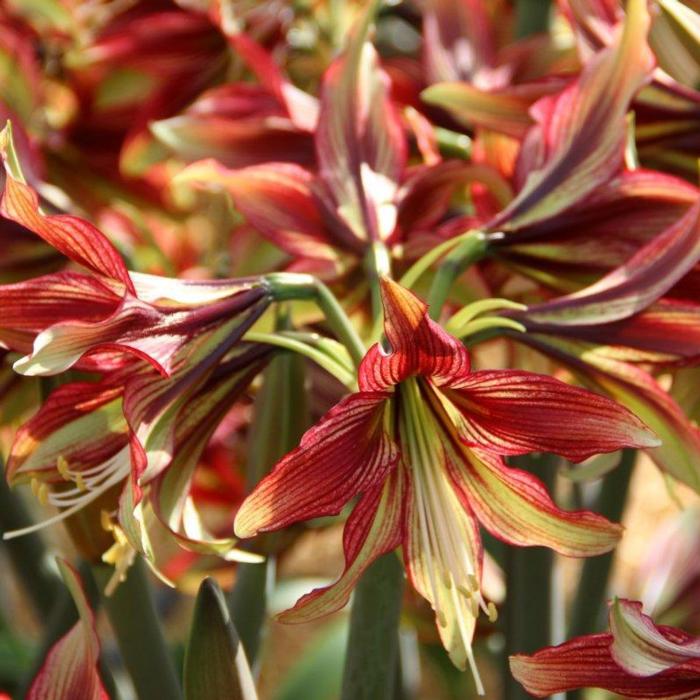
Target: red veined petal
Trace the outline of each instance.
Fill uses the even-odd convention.
[[[320,422],[305,433],[298,447],[278,462],[273,471],[260,482],[238,511],[233,529],[239,537],[250,537],[259,532],[278,529],[298,521],[325,515],[337,514],[352,497],[383,481],[399,459],[398,449],[387,434],[383,426],[385,403],[390,395],[378,392],[360,392],[344,398],[322,418]]]
[[[527,316],[537,323],[544,324],[548,327],[565,326],[585,326],[602,324],[626,318],[646,308],[664,294],[689,271],[693,268],[700,258],[700,202],[694,205],[682,218],[648,242],[626,263],[615,269],[596,283],[577,292],[540,305],[536,309],[528,310]]]
[[[311,259],[335,260],[337,255],[329,244],[329,239],[311,189],[312,175],[306,170],[298,166],[282,163],[271,163],[234,170],[224,168],[215,161],[208,160],[195,163],[185,169],[177,178],[181,181],[196,181],[208,185],[222,185],[231,195],[238,209],[253,227],[282,249],[293,255]]]
[[[611,550],[622,536],[622,527],[588,511],[565,512],[553,503],[544,486],[536,477],[522,470],[507,467],[500,457],[481,450],[454,446],[448,463],[454,484],[466,507],[470,507],[478,519],[493,535],[509,543],[521,546],[546,546],[567,556],[591,556]]]
[[[490,223],[495,230],[502,228],[517,228],[550,218],[571,206],[607,180],[622,166],[626,130],[625,116],[634,93],[650,78],[654,60],[646,41],[650,20],[646,0],[634,0],[629,3],[623,29],[612,46],[601,51],[590,60],[577,80],[558,95],[543,98],[532,107],[537,124],[527,135],[521,154],[520,169],[528,173],[524,186],[508,207]]]
[[[440,390],[459,411],[461,416],[458,426],[460,436],[466,443],[503,455],[514,455],[537,451],[551,452],[562,455],[573,461],[581,461],[595,454],[614,451],[624,447],[652,447],[661,444],[647,427],[627,409],[608,398],[564,383],[549,376],[516,370],[475,371],[466,376],[455,386]]]
[[[278,620],[285,622],[305,622],[336,611],[343,607],[348,601],[353,588],[365,570],[375,559],[397,547],[401,540],[401,526],[403,502],[402,472],[397,469],[388,476],[385,482],[368,489],[355,507],[344,528],[343,543],[345,558],[345,569],[338,581],[328,587],[316,589],[302,597],[293,608],[279,615]]]
[[[35,415],[17,431],[10,453],[7,468],[7,480],[15,483],[36,475],[44,481],[61,482],[65,478],[59,473],[58,460],[63,459],[72,472],[83,472],[108,460],[125,447],[128,440],[126,423],[122,414],[122,398],[123,386],[110,378],[97,383],[75,382],[63,385],[54,390]]]
[[[697,686],[700,690],[700,639],[671,628],[658,627],[649,616],[643,614],[641,603],[627,600],[615,600],[610,611],[610,628],[613,638],[611,653],[616,663],[628,673],[635,676],[652,676],[666,670],[692,662],[697,674]]]
[[[14,351],[25,353],[31,352],[33,341],[37,334],[55,323],[73,319],[80,319],[94,323],[110,315],[120,303],[120,297],[94,277],[70,272],[63,272],[44,276],[17,283],[0,286],[0,305],[2,312],[0,323],[0,340]]]
[[[97,668],[100,648],[99,639],[96,633],[94,616],[84,592],[78,573],[66,562],[58,559],[59,568],[79,612],[79,619],[69,632],[59,639],[51,648],[27,695],[27,700],[72,700],[79,698],[86,700],[110,700],[102,684]]]
[[[406,157],[406,145],[399,117],[389,95],[388,79],[378,66],[376,51],[366,38],[376,6],[374,2],[369,4],[351,38],[346,52],[329,67],[323,79],[320,115],[315,137],[317,157],[322,188],[319,193],[330,216],[343,224],[353,238],[362,243],[389,239],[397,222],[395,200]]]
[[[120,255],[108,239],[96,228],[86,220],[71,215],[43,215],[39,210],[38,196],[31,188],[13,177],[6,166],[6,176],[5,187],[0,204],[0,212],[5,216],[37,234],[55,248],[72,260],[99,274],[123,283],[127,290],[133,291],[133,286],[126,267]]]
[[[384,330],[392,349],[386,354],[378,343],[367,352],[359,370],[359,383],[361,389],[370,391],[387,389],[415,373],[429,376],[435,384],[440,385],[458,381],[469,372],[470,364],[468,352],[462,343],[447,333],[427,315],[428,306],[412,293],[388,278],[382,278],[380,282],[384,314]]]
[[[643,678],[629,674],[614,661],[611,652],[612,635],[607,633],[578,637],[559,646],[545,648],[530,656],[518,655],[510,656],[510,667],[513,675],[530,694],[543,698],[557,693],[580,688],[602,688],[629,698],[645,699],[656,698],[666,700],[692,700],[697,697],[700,687],[700,676],[691,669],[664,672],[655,676]]]
[[[569,340],[541,334],[517,334],[516,339],[529,345],[569,367],[588,385],[608,395],[643,419],[644,423],[661,439],[661,445],[646,450],[657,466],[700,493],[700,431],[691,422],[677,403],[650,374],[640,367],[607,356],[594,346],[578,341]]]

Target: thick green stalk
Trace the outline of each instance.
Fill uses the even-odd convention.
[[[379,558],[369,567],[356,587],[352,609],[341,696],[341,700],[391,700],[395,697],[394,692],[397,675],[398,651],[398,626],[402,600],[403,568],[396,554],[391,552]]]
[[[103,596],[103,603],[119,646],[124,664],[131,677],[139,700],[152,700],[156,699],[181,700],[182,692],[175,666],[166,642],[159,617],[155,609],[143,561],[139,558],[129,570],[125,581],[119,584],[112,596]],[[100,591],[104,589],[113,573],[112,567],[101,565],[93,565],[93,573]]]
[[[247,487],[249,492],[281,457],[297,445],[303,431],[308,424],[305,406],[304,373],[303,358],[290,352],[274,357],[265,373],[263,386],[256,399],[254,419],[250,444],[247,475]],[[262,628],[266,613],[268,581],[274,577],[275,558],[271,554],[262,564],[238,564],[235,586],[229,596],[229,607],[232,619],[245,650],[249,662],[253,667],[259,648]]]
[[[550,0],[517,0],[516,9],[516,37],[521,38],[540,33],[546,33],[549,31],[551,11],[550,4]]]
[[[606,595],[610,572],[614,559],[614,551],[600,556],[587,558],[584,562],[574,603],[568,633],[569,638],[601,631],[605,626],[606,604]],[[615,469],[605,476],[600,492],[592,510],[615,522],[619,522],[623,515],[636,457],[636,450],[627,449],[623,451],[620,463]]]
[[[488,245],[486,238],[480,231],[474,231],[473,234],[464,239],[461,243],[448,254],[438,268],[429,292],[427,301],[430,307],[430,316],[434,319],[439,318],[442,308],[447,300],[453,283],[470,265],[484,257],[486,253]]]
[[[542,547],[526,548],[509,547],[506,552],[505,568],[507,597],[503,613],[503,621],[506,641],[505,656],[506,667],[504,675],[506,700],[526,700],[530,697],[514,679],[507,668],[508,658],[513,653],[531,653],[551,643],[551,608],[550,604],[553,555],[551,550]],[[554,468],[557,458],[550,455],[532,456],[515,459],[517,465],[538,477],[550,492],[554,480]]]

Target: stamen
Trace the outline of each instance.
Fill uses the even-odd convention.
[[[492,624],[496,622],[498,618],[498,612],[496,607],[492,600],[487,605],[488,615],[489,620]]]

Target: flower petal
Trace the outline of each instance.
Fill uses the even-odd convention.
[[[103,463],[121,451],[128,443],[127,426],[122,414],[122,387],[119,382],[109,379],[97,383],[77,382],[66,384],[53,391],[36,414],[19,429],[12,446],[7,467],[7,478],[12,483],[24,482],[35,476],[50,482],[63,482],[64,476],[59,472],[58,463],[61,459],[73,473],[81,473]]]
[[[353,588],[365,570],[377,558],[400,545],[403,502],[402,470],[394,470],[385,481],[367,490],[354,509],[345,526],[343,537],[343,544],[345,556],[345,569],[339,580],[328,587],[316,589],[302,597],[293,608],[278,616],[279,620],[285,622],[305,622],[336,611],[343,607],[348,601]]]
[[[466,507],[470,507],[480,522],[495,536],[509,543],[520,546],[546,546],[562,554],[570,556],[591,556],[609,551],[616,545],[622,534],[622,527],[588,511],[565,512],[553,503],[544,486],[536,477],[524,471],[507,467],[499,457],[481,450],[453,446],[453,452],[448,463],[455,486]]]
[[[72,260],[99,274],[123,283],[127,289],[133,292],[133,287],[123,260],[112,244],[102,233],[86,220],[71,215],[43,215],[39,209],[39,197],[33,189],[14,177],[7,162],[6,144],[0,144],[6,174],[4,191],[0,203],[0,213],[37,234],[55,248]]]
[[[356,240],[364,243],[375,240],[387,240],[393,232],[396,221],[395,199],[406,158],[406,146],[400,119],[390,98],[387,77],[379,67],[377,53],[366,39],[377,3],[372,1],[367,7],[351,38],[346,52],[331,65],[324,76],[319,120],[316,132],[316,150],[322,188],[319,193],[330,217],[342,223]]]
[[[324,223],[318,210],[311,187],[312,176],[307,170],[291,164],[272,163],[233,170],[225,168],[214,161],[208,160],[194,163],[178,175],[178,181],[197,181],[207,185],[220,184],[231,194],[237,208],[256,229],[274,243],[290,254],[312,259],[333,260],[337,257],[329,242]]]
[[[77,572],[66,562],[59,559],[58,563],[64,581],[69,589],[79,613],[79,620],[67,633],[52,646],[38,674],[33,681],[27,696],[27,700],[72,700],[76,698],[87,700],[110,700],[102,684],[97,668],[100,650],[99,639],[96,633],[94,615],[90,607]]]
[[[615,662],[631,675],[640,676],[651,676],[689,662],[694,662],[698,674],[697,685],[700,689],[700,639],[669,627],[657,627],[651,618],[642,613],[642,603],[626,600],[615,600],[610,611],[610,629],[613,636],[611,652]]]
[[[613,45],[601,51],[589,61],[578,79],[559,95],[543,98],[532,107],[537,124],[528,134],[523,149],[520,167],[528,173],[524,186],[510,205],[492,221],[490,226],[495,230],[506,228],[514,229],[553,217],[582,199],[597,186],[607,180],[622,166],[626,130],[625,117],[631,98],[649,78],[655,62],[646,41],[650,20],[646,0],[632,0],[628,5],[624,26]]]
[[[624,319],[644,309],[657,300],[694,267],[700,258],[700,202],[689,209],[685,215],[642,247],[624,264],[618,267],[594,284],[574,293],[537,306],[527,311],[526,316],[536,323],[545,324],[546,328],[598,325]]]
[[[352,497],[383,481],[399,459],[398,449],[384,430],[384,409],[388,394],[376,392],[359,392],[345,398],[329,411],[320,422],[305,433],[298,447],[278,462],[273,471],[260,482],[238,511],[233,529],[239,537],[250,537],[259,532],[279,529],[297,521],[325,515],[337,514]]]
[[[391,352],[385,353],[379,344],[375,344],[367,353],[359,369],[359,384],[361,389],[370,391],[386,389],[414,374],[428,375],[435,384],[440,385],[458,380],[469,372],[470,364],[468,352],[462,343],[447,333],[427,315],[428,306],[412,293],[388,278],[382,278],[380,282],[384,314],[384,330],[391,347]]]
[[[510,656],[510,667],[513,675],[530,694],[543,698],[558,693],[579,688],[602,688],[629,698],[657,698],[665,700],[692,700],[698,696],[700,682],[697,672],[690,669],[664,672],[652,677],[643,678],[629,674],[616,663],[611,654],[612,635],[606,633],[589,635],[577,638],[555,647],[547,647],[530,656],[518,655]]]
[[[502,455],[514,455],[537,451],[553,452],[573,461],[581,461],[595,454],[614,451],[624,447],[653,447],[661,444],[648,428],[627,409],[606,397],[564,383],[549,376],[516,370],[474,371],[453,387],[440,390],[460,412],[459,435],[466,443]]]

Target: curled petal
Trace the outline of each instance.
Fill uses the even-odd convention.
[[[343,544],[345,556],[345,569],[340,579],[329,587],[316,589],[302,597],[293,608],[281,614],[278,619],[284,622],[305,622],[336,611],[346,604],[355,585],[366,568],[379,556],[394,549],[400,544],[403,501],[402,475],[400,470],[394,470],[384,482],[369,489],[357,504],[346,524],[343,535]]]
[[[666,670],[692,662],[698,674],[698,688],[700,688],[700,638],[695,638],[672,628],[656,626],[650,617],[643,614],[641,603],[627,600],[615,600],[610,611],[610,627],[613,637],[611,652],[615,662],[628,673],[637,676],[652,676]]]
[[[386,354],[378,344],[370,348],[359,370],[359,383],[362,390],[381,390],[392,386],[414,374],[429,375],[435,384],[440,385],[457,381],[469,372],[470,364],[468,352],[462,343],[447,333],[427,315],[427,305],[410,292],[388,278],[383,278],[380,283],[385,318],[384,329],[392,350]]]
[[[459,429],[461,438],[467,443],[503,455],[514,455],[537,451],[553,452],[573,461],[580,461],[595,454],[614,451],[624,447],[655,447],[661,443],[647,427],[627,409],[608,398],[580,388],[570,386],[549,376],[515,370],[476,371],[465,377],[456,388],[441,390],[460,411]]]
[[[449,461],[450,472],[456,488],[466,507],[470,507],[480,522],[495,536],[509,543],[520,546],[546,546],[562,554],[570,556],[591,556],[611,550],[622,536],[622,527],[588,511],[565,512],[554,504],[541,482],[534,476],[524,471],[507,467],[499,457],[481,450],[462,447]]]
[[[544,698],[554,694],[579,688],[602,688],[625,697],[642,699],[655,698],[662,700],[692,700],[697,697],[700,687],[698,672],[688,668],[665,672],[649,677],[633,676],[620,667],[611,656],[612,634],[595,634],[576,638],[557,647],[547,647],[530,656],[518,655],[509,657],[511,672],[527,691],[536,697]]]
[[[123,283],[125,288],[133,292],[133,286],[123,260],[115,248],[103,234],[87,221],[71,215],[45,215],[40,212],[38,197],[35,191],[25,184],[14,178],[6,165],[6,176],[5,187],[0,204],[0,212],[5,216],[37,234],[55,248],[72,260],[99,274]]]
[[[397,447],[384,430],[384,409],[388,394],[376,392],[360,392],[345,398],[329,411],[320,422],[305,433],[299,446],[278,462],[271,474],[264,478],[242,505],[236,517],[234,529],[238,537],[250,537],[259,532],[278,529],[301,520],[338,513],[353,496],[382,482],[399,459]]]

